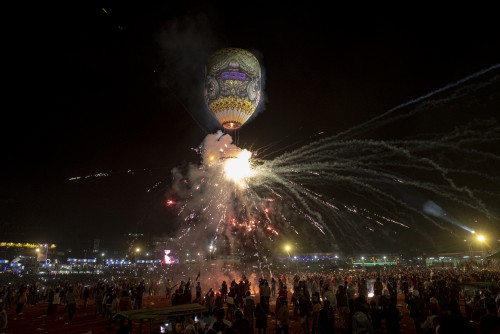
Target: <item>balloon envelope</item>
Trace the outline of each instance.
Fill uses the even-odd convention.
[[[205,90],[204,94],[207,105],[212,113],[224,128],[232,130],[237,129],[243,125],[250,117],[254,112],[259,102],[261,94],[261,68],[258,60],[253,54],[246,50],[237,48],[226,48],[216,51],[209,59],[205,73]]]

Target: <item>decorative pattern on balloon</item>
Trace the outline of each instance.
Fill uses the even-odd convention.
[[[217,51],[211,56],[206,67],[205,90],[204,94],[206,103],[212,113],[223,127],[230,130],[234,130],[240,128],[251,116],[255,111],[260,100],[261,92],[261,68],[258,60],[253,54],[246,50],[237,48],[225,48]]]

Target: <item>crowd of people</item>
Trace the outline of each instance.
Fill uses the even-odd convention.
[[[72,275],[42,280],[37,276],[18,276],[11,274],[0,274],[0,333],[4,333],[8,326],[8,314],[21,315],[26,305],[46,303],[46,316],[50,318],[61,313],[64,307],[65,324],[71,324],[78,309],[92,308],[95,317],[106,319],[107,328],[127,333],[131,328],[122,317],[117,327],[115,314],[124,311],[142,309],[145,295],[163,299],[166,305],[178,305],[196,303],[205,306],[207,311],[198,317],[174,318],[170,329],[172,333],[200,334],[235,333],[244,334],[251,333],[266,334],[272,328],[278,334],[290,334],[292,321],[297,324],[293,329],[293,333],[315,334],[346,333],[402,333],[401,320],[406,313],[411,319],[412,333],[423,334],[442,334],[453,333],[482,334],[500,333],[500,272],[491,270],[464,271],[456,269],[399,268],[385,269],[373,272],[357,271],[344,271],[324,273],[268,274],[252,275],[253,281],[241,273],[240,279],[223,275],[221,281],[211,279],[202,281],[199,273],[195,280],[187,277],[174,284],[174,280],[169,278],[164,280],[136,277],[122,277],[118,279],[102,276],[90,276]],[[466,284],[473,288],[471,294],[466,293]],[[477,281],[483,284],[480,289]]]

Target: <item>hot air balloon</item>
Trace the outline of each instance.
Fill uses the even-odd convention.
[[[253,54],[246,50],[237,48],[223,48],[212,54],[207,64],[205,72],[205,90],[204,94],[207,105],[210,110],[219,122],[225,129],[234,130],[239,128],[251,117],[258,105],[261,94],[261,68],[258,60]]]

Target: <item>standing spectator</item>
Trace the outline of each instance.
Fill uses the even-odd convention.
[[[76,311],[76,301],[77,299],[75,294],[73,288],[69,288],[68,292],[65,296],[66,305],[68,314],[68,320],[65,324],[70,324]]]
[[[385,319],[386,329],[388,334],[399,334],[401,333],[400,328],[400,323],[399,323],[402,318],[402,316],[401,312],[391,300],[391,303],[390,303],[385,311]]]
[[[276,314],[277,323],[276,324],[276,333],[278,334],[285,333],[283,334],[288,334],[289,328],[290,319],[289,318],[289,310],[287,300],[286,298],[280,297],[278,300]]]
[[[265,279],[263,283],[260,287],[260,302],[262,305],[267,315],[269,312],[269,307],[271,292],[271,288],[270,288],[268,283]]]
[[[36,305],[38,298],[37,290],[35,285],[31,285],[29,288],[28,293],[28,304],[31,305]]]
[[[95,312],[96,318],[104,313],[103,306],[103,301],[102,303],[104,296],[104,288],[102,287],[97,287],[97,291],[95,291],[94,299],[94,303],[96,308]]]
[[[200,282],[197,282],[197,284],[195,290],[195,300],[194,302],[201,304],[202,304],[201,293],[202,295],[202,290]]]
[[[119,312],[119,302],[118,297],[116,293],[113,293],[112,298],[111,306],[109,310],[109,320],[108,329],[111,329],[114,320],[114,316]]]
[[[292,294],[291,299],[291,303],[293,307],[293,315],[296,316],[298,315],[299,311],[299,304],[300,296],[298,287],[296,288],[295,288],[293,293]]]
[[[226,300],[227,304],[227,319],[231,321],[232,321],[234,315],[235,307],[235,289],[232,287],[231,287]]]
[[[432,334],[436,333],[436,326],[439,321],[438,315],[437,313],[437,309],[434,308],[429,310],[430,313],[424,321],[420,323],[420,326],[425,334]]]
[[[354,314],[354,306],[355,292],[355,288],[353,283],[352,282],[350,283],[345,282],[347,298],[348,299],[348,303],[350,314]]]
[[[212,332],[216,333],[220,332],[225,333],[232,324],[231,322],[225,319],[225,313],[224,309],[217,309],[215,316],[216,316],[215,320],[209,325],[207,332]]]
[[[329,300],[330,304],[330,305],[334,310],[334,312],[337,308],[337,300],[336,296],[332,290],[332,288],[327,284],[324,289],[323,296],[323,298]]]
[[[243,312],[244,318],[249,322],[250,328],[251,329],[250,333],[253,333],[254,316],[255,308],[255,303],[253,298],[251,295],[250,291],[247,291],[246,294],[244,301]]]
[[[225,280],[222,283],[220,291],[221,295],[222,298],[224,303],[226,303],[227,296],[228,292],[228,286]]]
[[[20,289],[20,293],[17,300],[16,313],[18,315],[23,314],[23,308],[26,303],[27,303],[28,299],[28,290],[25,286]]]
[[[145,291],[145,284],[144,280],[142,280],[137,287],[136,292],[135,309],[142,309],[142,303],[143,295]]]
[[[413,319],[415,330],[417,334],[422,334],[423,330],[419,324],[426,319],[427,315],[425,313],[426,309],[425,305],[423,301],[420,297],[420,294],[418,290],[414,288],[411,294],[405,298],[405,302],[407,303],[410,310],[409,313],[410,317]]]
[[[338,309],[339,319],[339,326],[342,330],[347,331],[350,326],[349,321],[349,309],[347,295],[345,288],[343,285],[339,285],[336,293],[336,297]],[[329,306],[333,309],[333,308],[330,304]]]
[[[110,288],[108,288],[104,295],[102,303],[103,303],[103,309],[104,311],[103,316],[106,317],[110,315],[113,298],[113,290]]]
[[[235,319],[228,331],[228,333],[241,334],[252,334],[253,332],[253,327],[251,323],[244,317],[243,312],[239,309],[238,308],[235,312]]]
[[[215,296],[214,305],[214,309],[223,308],[223,301],[222,297],[218,291]]]
[[[155,284],[154,282],[150,282],[148,289],[148,295],[149,297],[153,297],[154,295],[155,288]]]
[[[166,293],[166,298],[167,300],[171,299],[172,291],[172,284],[170,280],[171,279],[167,279],[167,281],[165,285]]]
[[[256,328],[258,329],[258,334],[266,334],[267,328],[267,314],[264,308],[261,303],[257,303],[257,304],[255,308]]]
[[[133,305],[132,300],[129,295],[128,291],[122,291],[122,296],[119,301],[119,310],[120,312],[125,311],[129,311],[133,309]],[[121,330],[124,326],[125,319],[124,317],[120,317],[120,328]]]
[[[374,291],[374,295],[377,296],[382,296],[383,284],[380,277],[377,277],[374,283],[374,287],[373,285]]]
[[[299,310],[301,327],[302,327],[304,334],[309,334],[310,326],[309,322],[309,318],[312,313],[312,304],[310,300],[306,295],[307,294],[303,294],[300,298],[299,303]]]
[[[278,293],[278,298],[284,298],[287,302],[288,304],[288,293],[286,285],[282,285],[284,286],[280,286]]]
[[[352,326],[351,324],[353,334],[361,334],[372,333],[373,327],[366,310],[360,302],[355,302],[353,308],[354,306],[354,313],[352,317]]]
[[[390,297],[392,303],[396,305],[397,303],[397,292],[396,283],[393,277],[391,280],[391,278],[387,281],[386,286],[387,290],[388,289]]]
[[[316,334],[317,332],[319,312],[321,311],[322,307],[320,300],[319,292],[314,292],[313,294],[312,301],[313,305],[312,318],[312,334]]]
[[[382,313],[379,309],[375,300],[373,299],[372,299],[369,304],[370,306],[369,311],[368,311],[372,322],[373,328],[375,332],[379,332],[382,331]]]
[[[90,296],[90,291],[88,287],[89,286],[85,286],[83,293],[83,308],[85,309],[87,308],[88,300]]]
[[[0,303],[0,334],[5,334],[8,322],[8,318],[7,313],[4,307],[3,303]]]
[[[319,313],[318,318],[318,333],[321,334],[331,334],[335,333],[335,313],[328,300],[326,299],[324,303],[323,307]]]
[[[243,280],[240,280],[239,284],[235,286],[236,294],[236,300],[235,304],[237,308],[241,308],[243,305],[243,300],[245,296],[246,291],[245,288],[245,282],[244,284]]]
[[[442,314],[442,311],[438,301],[437,298],[433,297],[431,297],[429,301],[428,309],[429,313],[429,315],[432,314],[439,316]]]
[[[213,289],[214,288],[210,288],[206,296],[205,297],[205,302],[210,312],[214,312],[215,310],[215,295]]]
[[[401,288],[404,295],[407,296],[409,293],[409,282],[406,276],[403,276],[401,283]]]
[[[54,294],[54,290],[51,288],[49,289],[48,298],[47,316],[48,317],[50,317],[52,315],[53,307]]]
[[[362,295],[366,297],[368,296],[368,291],[367,282],[365,277],[362,277],[359,283],[359,294],[357,295]]]
[[[185,288],[184,286],[185,303],[191,303],[192,299],[192,283],[190,278],[188,278],[188,280],[186,283]]]
[[[271,279],[271,295],[274,299],[276,296],[276,282],[273,276]]]
[[[124,290],[123,292],[122,290],[122,296],[119,301],[119,311],[128,311],[133,309],[133,305],[132,300],[129,295],[128,291]]]
[[[185,326],[184,333],[185,334],[196,334],[198,331],[197,332],[196,328],[194,324],[188,324]]]
[[[7,310],[11,310],[12,306],[14,302],[14,289],[13,289],[9,286],[6,291],[5,293],[4,308]]]
[[[61,293],[59,288],[56,288],[56,289],[53,296],[53,301],[51,306],[52,308],[50,312],[56,320],[57,318],[57,313],[59,306],[61,302]]]

